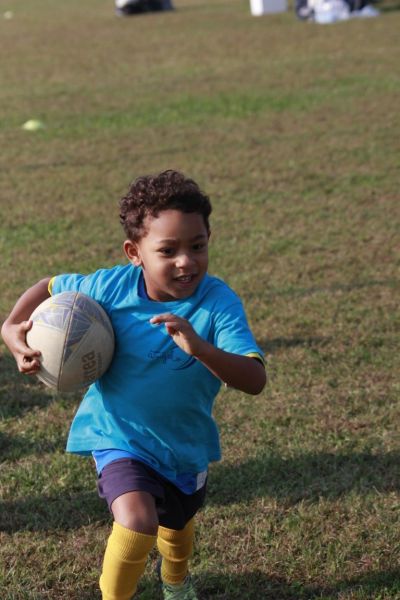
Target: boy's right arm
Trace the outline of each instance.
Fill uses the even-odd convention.
[[[50,278],[45,278],[40,281],[23,293],[16,303],[10,314],[3,324],[1,329],[1,333],[4,341],[15,359],[20,372],[29,375],[36,374],[40,367],[40,360],[39,362],[40,351],[29,348],[26,343],[26,334],[32,326],[32,321],[29,320],[30,315],[38,305],[50,296],[48,289]]]

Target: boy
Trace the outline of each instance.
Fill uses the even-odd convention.
[[[208,463],[220,459],[218,431],[212,416],[212,405],[222,383],[252,394],[259,394],[267,381],[262,355],[248,327],[240,299],[222,280],[207,275],[210,203],[208,198],[192,180],[171,169],[156,176],[141,177],[134,182],[120,204],[120,219],[127,237],[123,247],[129,264],[99,271],[89,275],[68,274],[42,280],[22,295],[2,327],[2,334],[22,373],[35,374],[40,367],[40,352],[26,347],[25,336],[31,325],[29,317],[34,308],[48,296],[68,290],[80,291],[91,296],[103,306],[111,318],[116,338],[115,356],[107,373],[89,388],[72,423],[67,445],[67,451],[93,455],[97,466],[99,495],[106,500],[115,521],[106,548],[100,582],[103,600],[129,600],[135,592],[149,553],[156,543],[162,557],[160,573],[164,598],[168,600],[197,600],[188,571],[188,561],[192,552],[195,514],[205,501]]]

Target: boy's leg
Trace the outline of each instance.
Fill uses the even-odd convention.
[[[182,530],[176,530],[170,529],[160,526],[158,529],[157,546],[162,557],[161,576],[164,583],[174,585],[181,584],[185,579],[188,573],[188,562],[193,550],[194,530],[194,519],[192,518]]]
[[[103,563],[103,570],[100,579],[100,586],[103,600],[130,600],[136,590],[138,582],[145,569],[148,554],[155,544],[158,525],[158,518],[154,499],[152,495],[146,492],[129,492],[118,497],[112,504],[112,510],[115,520],[112,532],[108,540]]]

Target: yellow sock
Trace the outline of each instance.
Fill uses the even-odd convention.
[[[160,526],[158,530],[158,535],[157,542],[159,551],[163,558],[162,562],[161,573],[162,580],[166,583],[174,585],[179,584],[183,582],[188,572],[188,562],[193,550],[194,528],[194,519],[188,522],[183,530],[172,530]]]
[[[130,600],[136,590],[138,581],[140,577],[144,572],[148,555],[155,543],[156,537],[132,531],[114,522],[112,532],[108,540],[103,563],[103,570],[100,579],[100,586],[103,600]]]

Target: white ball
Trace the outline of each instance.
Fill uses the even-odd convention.
[[[90,384],[103,375],[110,365],[114,350],[114,334],[109,317],[100,305],[90,297],[79,292],[63,292],[47,299],[36,308],[30,317],[33,322],[32,327],[27,333],[26,337],[28,346],[41,352],[41,367],[37,377],[48,386],[59,391],[72,391]]]

